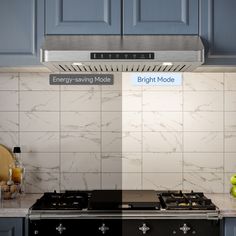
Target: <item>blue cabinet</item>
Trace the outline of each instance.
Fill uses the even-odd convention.
[[[198,0],[124,0],[124,33],[127,34],[198,34],[198,17],[199,11],[198,4]]]
[[[205,43],[207,55],[206,63],[209,65],[236,65],[236,4],[236,0],[200,0],[200,8],[201,14],[200,31],[199,33]]]
[[[236,218],[225,218],[224,223],[224,236],[236,236]]]
[[[0,236],[23,236],[23,229],[24,219],[22,218],[0,218]]]
[[[44,1],[42,0],[1,0],[0,5],[0,28],[1,32],[0,37],[0,67],[9,66],[22,66],[35,65],[39,64],[39,53],[40,45],[43,39],[44,33]]]
[[[46,3],[46,34],[120,34],[121,18],[121,0],[47,0]]]

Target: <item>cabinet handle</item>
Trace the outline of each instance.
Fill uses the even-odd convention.
[[[191,228],[186,225],[188,224],[183,223],[185,224],[181,227],[180,228],[180,229],[184,234],[188,234],[187,233]]]
[[[103,222],[102,227],[101,225],[98,229],[103,233],[101,234],[105,234],[107,230],[108,232],[109,228],[110,227],[107,227]]]
[[[147,234],[145,233],[151,229],[144,223],[143,224],[141,227],[139,227],[140,232],[141,230],[143,234]]]
[[[64,230],[65,232],[66,228],[61,224],[57,227],[56,226],[56,230],[60,233],[58,234],[62,234]]]

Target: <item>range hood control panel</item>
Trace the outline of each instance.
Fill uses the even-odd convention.
[[[154,58],[154,53],[150,52],[141,52],[143,53],[137,52],[138,53],[132,52],[121,52],[123,53],[117,52],[118,53],[114,52],[111,53],[107,52],[95,52],[90,54],[90,58],[93,60],[110,60],[108,59],[115,60],[153,60]]]

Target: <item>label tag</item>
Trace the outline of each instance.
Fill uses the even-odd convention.
[[[50,74],[49,79],[50,86],[51,85],[113,85],[114,83],[114,78],[113,74]]]
[[[182,85],[182,73],[132,73],[132,81],[133,85],[152,86],[178,86]]]

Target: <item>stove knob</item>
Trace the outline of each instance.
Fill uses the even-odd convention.
[[[57,227],[56,226],[56,230],[60,233],[58,234],[62,234],[64,230],[65,232],[66,228],[61,224]]]
[[[143,225],[140,227],[139,228],[140,232],[141,230],[143,234],[147,234],[145,233],[151,229],[147,226],[146,225],[144,222]]]
[[[180,228],[181,232],[182,230],[184,234],[188,234],[187,233],[191,228],[186,225],[188,224],[183,223],[185,224],[181,227]]]
[[[34,230],[34,235],[38,235],[39,233],[39,231],[38,230]]]
[[[101,234],[105,234],[107,230],[108,232],[109,228],[110,227],[108,227],[103,223],[101,227],[97,228],[103,233]]]

